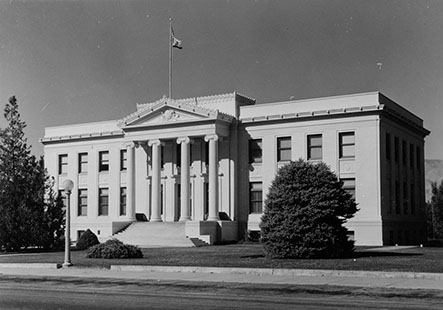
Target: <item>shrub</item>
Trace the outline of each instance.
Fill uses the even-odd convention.
[[[85,250],[95,245],[100,244],[100,243],[96,235],[89,229],[87,229],[80,237],[78,241],[77,240],[76,248],[79,250]]]
[[[351,253],[354,248],[353,241],[348,240],[347,231],[343,224],[357,212],[356,203],[350,194],[343,189],[343,185],[325,163],[314,164],[306,162],[300,159],[280,168],[270,188],[265,204],[266,206],[260,227],[262,232],[261,240],[269,257],[280,258],[327,258],[344,256]]]
[[[88,249],[87,254],[87,258],[106,258],[111,259],[132,258],[142,258],[143,254],[141,250],[136,246],[124,244],[124,243],[116,239],[112,239],[100,244],[96,245]]]

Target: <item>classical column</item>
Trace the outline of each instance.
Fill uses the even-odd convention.
[[[205,135],[205,141],[209,143],[209,200],[208,221],[215,221],[219,220],[218,199],[218,135]]]
[[[127,189],[127,215],[130,220],[135,220],[135,151],[136,143],[130,143],[126,145],[127,151]]]
[[[181,193],[180,210],[180,217],[179,221],[186,221],[191,220],[190,213],[190,141],[189,137],[179,137],[176,143],[181,145],[181,184],[180,189]]]
[[[148,143],[149,146],[152,146],[152,171],[151,186],[152,190],[151,199],[151,217],[150,222],[162,222],[161,215],[161,144],[160,140],[150,140]]]

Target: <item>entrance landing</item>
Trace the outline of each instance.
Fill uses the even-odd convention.
[[[185,222],[134,222],[123,231],[114,235],[113,237],[127,244],[135,245],[142,248],[165,247],[193,247],[202,245],[200,240],[194,240],[186,237],[185,230]]]

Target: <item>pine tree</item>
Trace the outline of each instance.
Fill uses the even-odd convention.
[[[16,251],[31,246],[42,246],[43,241],[42,237],[47,232],[48,210],[53,206],[55,199],[54,193],[49,191],[50,183],[42,159],[38,160],[32,155],[24,133],[27,124],[21,120],[16,97],[11,97],[4,110],[4,116],[8,124],[6,128],[0,129],[0,247]],[[63,212],[58,221],[63,221]]]
[[[438,186],[437,182],[431,182],[432,194],[431,201],[427,205],[428,230],[428,237],[431,239],[443,239],[443,179]]]
[[[315,258],[338,257],[349,254],[353,249],[353,242],[347,239],[347,229],[342,225],[358,211],[353,197],[343,189],[342,184],[325,163],[312,164],[300,159],[280,168],[271,186],[265,203],[266,207],[260,225],[262,234],[261,239],[268,256],[278,258]]]

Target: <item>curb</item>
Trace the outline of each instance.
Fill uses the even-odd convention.
[[[177,272],[200,273],[227,274],[237,274],[261,276],[291,276],[295,277],[299,276],[320,277],[325,277],[329,276],[336,277],[354,277],[394,279],[414,279],[437,280],[443,280],[443,273],[427,273],[405,272],[391,272],[369,271],[332,270],[291,269],[276,269],[254,268],[230,268],[208,267],[201,267],[161,266],[127,265],[111,265],[110,271],[146,272]]]
[[[51,263],[0,263],[0,268],[11,268],[30,269],[56,269],[61,268],[61,264]]]

